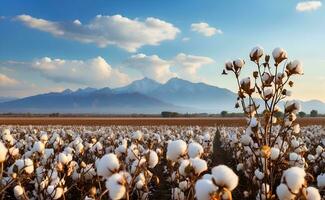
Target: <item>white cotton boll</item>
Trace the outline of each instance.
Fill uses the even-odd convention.
[[[283,48],[277,47],[279,48],[275,48],[272,52],[272,55],[273,57],[277,64],[278,63],[279,63],[285,59],[289,58],[288,57],[287,53]]]
[[[124,185],[125,183],[124,177],[121,174],[117,173],[115,174],[114,174],[110,177],[108,179],[105,184],[105,185],[109,192],[109,195],[112,200],[116,200],[124,198],[124,197],[126,193],[126,189]]]
[[[212,181],[213,177],[213,175],[211,174],[204,174],[202,177],[202,179],[207,179]]]
[[[180,175],[181,175],[186,177],[187,175],[186,170],[185,172],[186,167],[190,165],[190,161],[188,160],[182,160],[179,167],[179,171]]]
[[[135,185],[138,190],[140,190],[144,187],[145,183],[141,180],[137,181]]]
[[[254,172],[254,174],[258,180],[262,180],[264,177],[264,173],[262,172],[258,169],[257,168]]]
[[[321,154],[324,150],[322,146],[318,145],[316,149],[316,153],[317,155]]]
[[[299,124],[295,124],[293,127],[293,133],[296,134],[300,133],[300,125]]]
[[[158,164],[158,160],[159,162],[158,156],[156,152],[152,150],[150,150],[149,153],[149,161],[148,159],[149,168],[153,168]]]
[[[299,60],[295,60],[290,62],[286,65],[286,69],[288,73],[289,71],[289,74],[298,74],[302,75],[303,73],[303,69],[302,64]]]
[[[46,143],[48,140],[48,136],[46,132],[42,132],[40,137],[40,141],[43,141],[41,142]]]
[[[238,163],[240,164],[237,164],[236,170],[239,171],[243,170],[244,166],[243,163]]]
[[[131,168],[131,172],[132,174],[136,172],[137,168],[143,166],[146,162],[146,161],[145,157],[141,157],[141,159],[139,160],[135,160],[132,164]]]
[[[298,193],[303,184],[304,184],[305,180],[306,173],[305,173],[304,169],[297,167],[291,167],[283,172],[282,178],[281,181],[284,182],[284,179],[290,189],[293,193]]]
[[[3,163],[6,159],[6,157],[8,150],[4,144],[0,141],[0,163]]]
[[[321,200],[321,197],[319,192],[318,189],[317,189],[313,187],[308,187],[307,186],[306,191],[307,200]]]
[[[58,156],[58,161],[64,165],[65,165],[72,161],[72,155],[70,154],[66,154],[65,152],[61,152]]]
[[[242,68],[245,64],[244,60],[240,59],[237,59],[233,61],[234,67],[237,68]]]
[[[189,144],[188,147],[188,154],[190,158],[194,158],[199,157],[203,154],[203,150],[204,151],[202,146],[199,143],[193,142]]]
[[[311,154],[308,154],[307,159],[311,162],[313,163],[315,160],[315,156]]]
[[[114,172],[118,170],[120,166],[119,161],[116,155],[111,153],[105,155],[99,160],[96,163],[97,174],[100,176],[104,177],[108,177]]]
[[[205,160],[198,158],[192,158],[191,157],[190,162],[195,171],[195,174],[198,175],[207,170],[207,162]]]
[[[64,189],[62,187],[58,187],[53,185],[51,185],[47,187],[47,192],[51,197],[51,198],[55,200],[61,198],[64,193]]]
[[[17,199],[21,199],[20,198],[24,193],[24,188],[22,186],[18,185],[16,185],[13,190],[14,191],[14,195]]]
[[[19,149],[14,146],[12,147],[8,150],[8,152],[9,154],[14,157],[18,155],[19,155]]]
[[[212,169],[212,174],[214,177],[214,181],[215,181],[217,185],[226,187],[231,191],[238,186],[238,177],[233,171],[233,170],[228,167],[224,165],[220,165],[213,168]]]
[[[252,61],[258,61],[260,57],[262,57],[264,53],[264,49],[262,47],[258,46],[257,46],[253,48],[250,53],[250,57]]]
[[[278,195],[279,200],[291,200],[295,198],[295,194],[294,196],[289,190],[287,186],[288,185],[286,185],[282,183],[277,187],[276,191],[277,197]]]
[[[226,62],[225,63],[225,69],[229,71],[233,70],[234,66],[233,67],[233,62],[229,61],[228,61]]]
[[[318,188],[322,189],[325,188],[325,173],[318,175],[317,178],[317,184]]]
[[[2,130],[2,135],[10,135],[10,129],[6,128]]]
[[[270,156],[271,160],[277,160],[280,154],[280,150],[277,148],[276,147],[272,147],[270,151],[271,152]]]
[[[175,140],[170,142],[167,147],[167,154],[166,152],[167,159],[172,161],[176,162],[180,156],[182,156],[186,154],[187,146],[186,142],[185,142],[182,140]]]
[[[33,146],[33,150],[31,151],[36,152],[43,154],[44,153],[45,145],[40,141],[36,141],[38,142],[35,142]]]
[[[248,134],[245,134],[241,135],[240,141],[243,145],[248,146],[253,142],[252,138]]]
[[[183,181],[179,182],[179,187],[182,191],[186,191],[189,187],[189,185],[188,181]]]
[[[214,185],[212,181],[207,179],[201,179],[197,181],[195,185],[196,198],[199,200],[210,200],[211,198],[210,194],[211,194],[217,191],[218,189],[219,188],[215,185]]]
[[[263,89],[264,93],[264,98],[268,100],[269,99],[273,96],[273,89],[269,87],[267,87]]]
[[[296,161],[300,160],[300,155],[296,154],[298,153],[293,152],[289,154],[289,160],[292,161]]]
[[[291,145],[293,148],[297,148],[300,144],[298,140],[297,139],[293,139],[292,141],[291,139]]]
[[[15,164],[13,165],[16,165],[18,168],[19,173],[22,170],[28,174],[29,174],[33,173],[34,169],[33,161],[31,159],[27,158],[28,159],[22,159],[16,160]]]
[[[138,130],[138,131],[133,132],[132,135],[132,139],[136,140],[140,140],[139,141],[143,138],[143,133],[142,132]]]
[[[15,142],[15,141],[12,135],[8,134],[6,134],[2,136],[3,141],[11,145],[12,146]]]
[[[180,188],[172,188],[172,199],[177,200],[185,200],[185,195],[181,190]]]

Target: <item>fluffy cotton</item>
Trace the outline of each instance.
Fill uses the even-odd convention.
[[[228,167],[224,165],[220,165],[213,168],[212,169],[212,174],[217,185],[221,187],[225,187],[231,191],[235,188],[237,187],[239,179],[237,175],[233,172],[233,170]]]
[[[210,200],[211,198],[211,194],[212,194],[218,190],[218,187],[215,185],[214,185],[212,181],[208,179],[201,179],[196,182],[195,187],[196,196],[198,200]]]
[[[277,160],[280,154],[280,150],[277,148],[276,147],[272,147],[270,151],[271,152],[270,156],[271,160]]]
[[[272,55],[273,57],[277,64],[278,63],[279,63],[288,58],[287,52],[283,49],[279,47],[277,48],[275,48],[272,53]]]
[[[276,191],[277,197],[278,195],[279,200],[290,200],[294,199],[295,195],[292,194],[289,190],[287,186],[288,185],[283,184],[282,182],[277,188]]]
[[[175,140],[170,142],[167,147],[167,154],[166,152],[167,159],[175,162],[179,159],[178,158],[186,154],[187,146],[186,142],[185,142],[182,140]]]
[[[133,132],[132,135],[132,139],[137,140],[141,140],[143,137],[143,133],[142,132],[138,130],[138,131]]]
[[[319,192],[318,189],[317,189],[313,187],[308,187],[306,190],[306,192],[307,200],[321,200],[321,197]]]
[[[108,189],[110,198],[113,200],[116,200],[121,199],[125,196],[126,192],[126,189],[124,185],[125,184],[125,180],[123,176],[121,174],[117,173],[115,174],[114,174],[110,177],[108,179],[105,184],[107,189]]]
[[[8,152],[8,150],[4,144],[0,141],[0,163],[2,163],[6,160],[6,156]]]
[[[64,189],[62,187],[58,187],[53,185],[51,185],[47,187],[47,192],[51,197],[51,198],[55,200],[61,198],[64,193]]]
[[[198,175],[207,170],[207,162],[205,160],[198,158],[191,158],[190,161],[191,164],[194,169],[196,175]]]
[[[58,158],[59,162],[63,164],[64,165],[65,165],[72,161],[72,155],[68,153],[62,152],[58,155]]]
[[[111,153],[105,155],[97,162],[96,163],[97,174],[100,176],[104,177],[108,177],[114,172],[118,170],[120,166],[119,161],[116,155]]]
[[[33,152],[44,153],[45,145],[40,141],[38,141],[34,143],[33,148]]]
[[[251,50],[250,55],[251,60],[254,61],[258,61],[260,57],[262,57],[264,53],[264,49],[262,47],[258,46],[256,47],[255,47]]]
[[[21,199],[19,198],[23,195],[24,191],[23,187],[19,185],[15,186],[13,190],[14,191],[14,195],[17,199]]]
[[[325,188],[325,173],[318,175],[317,178],[317,184],[318,188],[323,189],[321,188]]]
[[[153,168],[157,165],[159,160],[158,156],[156,152],[152,150],[149,151],[148,162],[149,168]]]
[[[190,158],[194,158],[199,157],[203,154],[203,148],[199,143],[193,142],[189,144],[188,147],[188,154]]]
[[[305,181],[305,178],[306,174],[304,170],[304,169],[297,167],[291,167],[283,172],[282,178],[281,180],[282,182],[286,182],[287,185],[293,193],[298,193]]]
[[[23,159],[15,160],[17,161],[13,164],[16,166],[17,166],[19,173],[22,170],[28,174],[29,174],[33,173],[34,169],[33,161],[31,159],[27,158],[28,159]]]

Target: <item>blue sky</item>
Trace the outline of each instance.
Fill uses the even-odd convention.
[[[0,96],[24,96],[51,91],[59,91],[66,88],[75,89],[81,87],[117,87],[147,76],[161,82],[165,82],[170,78],[176,76],[196,82],[200,81],[234,90],[236,89],[232,78],[219,75],[225,61],[241,57],[247,61],[247,71],[254,66],[249,61],[248,55],[253,46],[260,45],[270,54],[275,47],[280,46],[287,50],[290,59],[300,59],[304,64],[305,76],[297,77],[293,96],[302,99],[319,99],[325,102],[325,87],[320,87],[325,80],[325,35],[325,11],[321,1],[275,0],[271,1],[249,0],[245,1],[235,0],[200,0],[156,1],[148,0],[129,1],[121,0],[94,0],[72,1],[55,0],[50,1],[40,0],[21,1],[13,0],[0,0]]]

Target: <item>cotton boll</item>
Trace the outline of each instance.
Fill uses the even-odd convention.
[[[184,180],[186,181],[183,181],[179,182],[179,187],[182,191],[186,191],[189,187],[189,185],[188,181]]]
[[[316,149],[316,153],[317,155],[321,154],[324,150],[322,146],[318,145]]]
[[[18,185],[16,185],[13,190],[14,191],[14,195],[17,199],[21,199],[20,198],[24,193],[24,188],[22,186]]]
[[[237,168],[236,166],[237,171],[239,171],[243,170],[244,166],[243,163],[241,163],[237,164]]]
[[[209,200],[211,199],[211,195],[218,190],[218,187],[215,185],[214,185],[212,181],[207,179],[201,179],[196,182],[195,187],[196,196],[198,200]]]
[[[143,133],[142,132],[138,130],[138,131],[133,132],[132,135],[132,139],[140,141],[143,137]]]
[[[70,154],[66,154],[65,152],[61,152],[58,156],[58,161],[64,165],[66,165],[70,162],[72,161],[72,155]]]
[[[205,160],[198,158],[191,158],[190,161],[191,164],[194,169],[196,175],[198,175],[207,170],[207,162]]]
[[[40,141],[38,141],[34,143],[33,148],[33,152],[37,152],[43,154],[44,153],[45,145]]]
[[[186,169],[190,164],[190,161],[188,160],[182,160],[179,167],[179,171],[180,175],[187,177],[185,176],[187,176]]]
[[[243,145],[248,146],[252,143],[253,139],[252,141],[251,135],[250,137],[248,134],[243,134],[240,139],[240,141]]]
[[[233,66],[234,64],[235,69],[239,69],[243,67],[245,65],[245,61],[241,59],[237,59],[233,61]]]
[[[118,170],[120,166],[119,161],[116,155],[111,153],[105,155],[99,160],[96,163],[97,174],[100,176],[104,177],[108,177],[114,172]]]
[[[274,59],[277,64],[281,63],[282,61],[288,58],[287,52],[283,49],[279,47],[277,48],[275,48],[272,53],[272,55]]]
[[[302,63],[298,60],[296,60],[289,62],[286,66],[286,71],[288,75],[297,74],[302,75],[303,73]]]
[[[176,162],[180,156],[186,155],[187,145],[183,140],[175,140],[170,142],[167,147],[167,154],[166,152],[167,159],[172,161]]]
[[[155,151],[151,150],[149,152],[149,157],[148,155],[149,159],[148,161],[149,167],[149,168],[153,168],[157,165],[159,160],[158,157],[157,153]]]
[[[306,174],[304,170],[304,169],[297,167],[292,167],[284,171],[282,177],[281,182],[283,182],[285,181],[288,186],[293,193],[298,193],[300,189],[303,185],[305,181],[305,178]]]
[[[264,173],[262,172],[258,169],[256,169],[254,173],[254,174],[257,178],[258,180],[262,180],[264,177]]]
[[[280,154],[280,150],[277,148],[276,147],[272,147],[270,151],[271,152],[270,156],[271,160],[277,160]]]
[[[322,189],[325,188],[325,173],[323,173],[317,176],[317,184],[318,188]]]
[[[277,187],[276,191],[277,197],[278,195],[279,200],[291,200],[295,198],[295,194],[294,196],[289,190],[287,186],[288,185],[286,185],[282,183]]]
[[[203,150],[204,151],[202,146],[199,143],[193,142],[189,144],[188,147],[188,154],[190,158],[194,158],[199,157],[203,154]]]
[[[8,150],[4,144],[0,141],[0,163],[2,163],[6,160],[6,156],[8,152]]]
[[[273,95],[273,89],[269,87],[267,87],[263,89],[264,94],[264,98],[267,100],[269,100]]]
[[[115,174],[114,174],[110,177],[108,179],[105,184],[105,185],[109,192],[109,195],[112,200],[116,200],[124,198],[124,197],[126,193],[126,189],[124,185],[125,184],[125,180],[123,176],[121,174],[117,173]]]
[[[15,142],[15,141],[12,135],[8,134],[6,134],[2,136],[3,141],[8,144],[10,144],[11,147]]]
[[[212,169],[212,175],[214,176],[214,180],[218,186],[222,187],[226,187],[231,191],[238,186],[238,177],[233,171],[233,170],[228,167],[224,165],[220,165],[213,168]]]
[[[172,199],[177,200],[185,200],[185,195],[181,190],[180,188],[172,188]]]
[[[252,61],[257,61],[263,56],[264,52],[263,48],[258,46],[256,47],[255,47],[251,50],[250,55],[251,62]]]
[[[64,193],[64,189],[62,187],[58,187],[53,185],[51,185],[47,187],[47,192],[50,196],[51,198],[55,200],[61,198]]]
[[[317,189],[313,187],[307,187],[306,190],[306,194],[307,200],[321,200],[321,197],[319,192],[318,189]]]
[[[137,168],[143,166],[146,162],[146,161],[145,157],[141,157],[141,159],[139,160],[135,160],[132,164],[131,168],[131,172],[132,174],[136,172]]]

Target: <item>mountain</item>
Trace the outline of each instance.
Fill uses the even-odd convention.
[[[79,89],[74,92],[69,90],[65,90],[59,93],[55,92],[28,97],[8,102],[0,103],[0,112],[24,112],[47,113],[55,112],[68,113],[117,113],[121,114],[132,113],[158,113],[167,109],[178,109],[181,108],[173,105],[139,93],[126,93],[116,94],[109,88],[104,88],[100,89]]]
[[[202,112],[219,112],[223,110],[233,110],[235,104],[236,96],[234,93],[229,90],[205,84],[206,83],[195,83],[177,78],[172,78],[167,82],[148,94],[150,96],[155,97],[166,102],[169,102],[176,105],[181,105],[187,107],[191,107],[198,108]]]
[[[185,80],[177,78],[173,78],[163,84],[157,82],[148,78],[143,78],[145,79],[137,80],[126,86],[114,89],[107,87],[98,89],[89,87],[82,89],[78,89],[74,91],[67,89],[61,92],[55,92],[17,99],[0,103],[0,112],[23,112],[46,113],[56,112],[67,113],[107,113],[118,114],[141,113],[147,114],[148,113],[154,114],[163,111],[172,111],[184,113],[189,112],[197,112],[218,113],[224,110],[232,112],[237,112],[241,110],[234,110],[234,106],[237,95],[228,89],[221,88],[203,83],[195,83]],[[325,113],[325,103],[317,100],[301,101],[303,111],[308,113],[313,109],[318,110],[319,113]]]
[[[136,92],[138,93],[147,94],[155,90],[161,86],[162,84],[159,83],[153,80],[148,78],[144,78],[144,79],[134,81],[130,84],[124,87],[122,87],[114,89],[115,92],[118,93],[132,93]]]
[[[13,97],[0,97],[0,103],[6,102],[18,99],[19,98]]]

